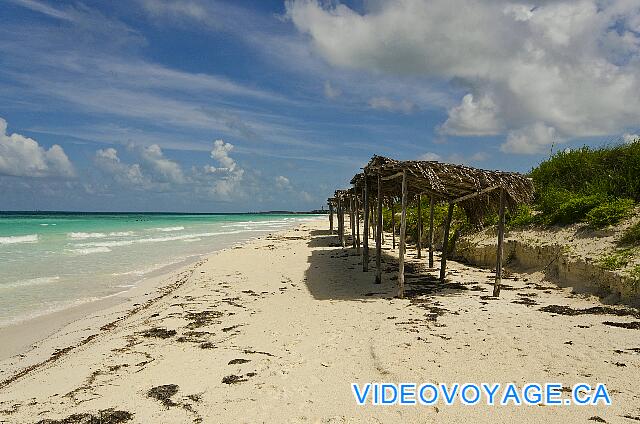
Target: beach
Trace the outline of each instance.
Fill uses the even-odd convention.
[[[639,322],[636,309],[604,305],[595,297],[576,293],[545,280],[541,272],[510,272],[504,278],[500,298],[490,296],[495,272],[450,261],[446,284],[436,282],[437,270],[427,268],[425,258],[417,259],[412,245],[407,250],[405,299],[396,298],[397,250],[392,250],[390,234],[384,243],[382,284],[374,285],[374,257],[366,274],[355,248],[338,246],[336,235],[329,235],[326,217],[256,238],[209,255],[148,285],[137,288],[133,303],[106,306],[97,313],[79,317],[40,343],[42,349],[2,361],[3,381],[0,391],[0,422],[72,422],[93,417],[108,422],[222,422],[325,422],[490,422],[494,423],[581,422],[625,423],[640,420],[640,393],[636,385],[640,362],[640,331],[625,323]],[[582,406],[446,405],[383,406],[357,405],[350,383],[418,383],[561,383],[565,393],[576,383],[606,384],[613,405]]]

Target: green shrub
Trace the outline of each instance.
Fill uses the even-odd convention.
[[[610,255],[601,258],[599,264],[603,269],[610,270],[615,270],[620,269],[626,266],[629,262],[631,255],[631,251],[621,251],[623,252],[614,253]]]
[[[600,228],[615,224],[619,222],[624,218],[627,217],[634,206],[634,201],[631,199],[615,199],[615,200],[604,203],[590,210],[586,215],[586,221],[593,227]]]
[[[640,245],[640,222],[639,222],[631,226],[624,231],[623,235],[620,240],[620,244],[627,245]]]
[[[533,213],[532,208],[528,205],[519,205],[515,212],[507,212],[506,218],[506,222],[508,226],[515,227],[525,226],[530,225],[537,222],[536,217]],[[495,223],[497,223],[497,215],[495,215]]]
[[[537,192],[543,195],[553,190],[565,190],[573,193],[594,194],[598,193],[610,198],[630,198],[640,202],[640,140],[630,143],[592,149],[587,147],[556,153],[531,171],[530,175],[534,182]]]
[[[569,192],[565,192],[565,196],[561,197],[553,209],[549,206],[547,210],[547,220],[549,224],[570,224],[583,221],[589,212],[595,208],[606,202],[606,198],[602,195],[598,194],[585,195],[575,194]]]

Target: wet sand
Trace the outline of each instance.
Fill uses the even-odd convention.
[[[579,295],[544,280],[542,273],[510,274],[499,299],[490,296],[494,273],[450,261],[446,285],[435,281],[436,271],[425,268],[425,259],[415,259],[415,250],[408,250],[406,299],[395,299],[397,252],[391,249],[389,236],[383,252],[383,284],[374,285],[374,260],[365,274],[354,249],[338,247],[335,236],[328,235],[323,220],[248,242],[240,248],[223,250],[178,273],[164,291],[74,344],[79,346],[53,354],[48,361],[0,388],[0,421],[23,422],[91,416],[110,422],[306,422],[588,422],[631,423],[640,418],[640,392],[636,383],[640,368],[640,330],[633,324],[640,321],[637,310],[602,305],[596,298]],[[579,382],[607,384],[613,406],[460,406],[357,406],[351,390],[351,382],[510,383],[557,382],[568,388]]]

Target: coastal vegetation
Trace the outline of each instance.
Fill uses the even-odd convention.
[[[593,148],[587,146],[577,149],[569,149],[555,153],[531,170],[527,176],[532,179],[536,190],[534,203],[530,205],[521,205],[514,211],[506,211],[506,226],[513,228],[532,225],[543,227],[558,225],[562,226],[582,222],[595,229],[603,228],[617,224],[632,215],[635,207],[640,200],[640,139],[630,143]],[[450,232],[452,240],[473,227],[460,207],[455,206]],[[418,213],[417,202],[407,209],[407,235],[414,240],[417,236]],[[629,245],[638,245],[640,241],[640,223],[627,229],[620,242]],[[447,207],[443,204],[436,204],[434,211],[434,228],[441,227],[445,219]],[[423,225],[427,228],[429,217],[429,196],[423,196],[421,207]],[[497,213],[486,215],[483,225],[488,226],[497,224]],[[391,231],[391,211],[385,207],[384,214],[385,229]],[[395,219],[396,229],[399,225],[399,219]],[[398,207],[395,216],[399,216]]]

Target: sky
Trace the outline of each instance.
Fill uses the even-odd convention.
[[[439,160],[483,168],[525,172],[558,150],[631,141],[640,133],[640,3],[636,0],[484,0],[225,1],[207,0],[1,0],[0,13],[0,210],[235,212],[271,210],[307,210],[321,208],[336,188],[343,188],[374,154],[401,159]]]

